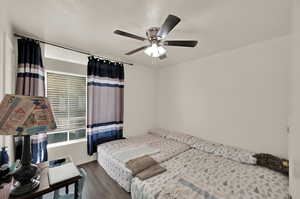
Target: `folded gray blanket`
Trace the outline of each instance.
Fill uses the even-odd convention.
[[[135,176],[140,172],[154,165],[158,164],[158,162],[156,161],[148,155],[146,155],[130,160],[126,163],[126,167],[132,171],[132,175]]]
[[[135,176],[139,177],[142,180],[144,180],[156,175],[157,175],[165,171],[166,171],[166,169],[160,166],[159,163],[148,155],[146,155],[130,160],[126,163],[126,167],[132,171],[132,175]]]
[[[136,175],[140,180],[145,180],[152,177],[162,173],[166,171],[166,168],[163,167],[158,164],[151,166],[150,168],[146,169],[145,170],[141,172]]]

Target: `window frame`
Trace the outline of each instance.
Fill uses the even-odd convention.
[[[69,139],[69,135],[70,131],[79,130],[85,128],[78,128],[61,131],[62,130],[47,132],[47,135],[51,134],[67,132],[67,141],[60,142],[48,144],[47,147],[50,148],[56,147],[59,146],[67,145],[76,143],[83,142],[87,141],[87,127],[86,129],[87,121],[87,88],[86,91],[86,107],[85,124],[86,134],[84,138],[77,139],[75,140],[71,140]],[[84,77],[86,81],[86,86],[87,84],[87,75],[77,74],[76,73],[64,72],[52,70],[45,69],[44,71],[45,73],[44,77],[45,83],[45,97],[49,96],[48,95],[48,78],[47,80],[48,73],[53,73],[62,75],[66,75],[80,77]],[[55,115],[54,116],[55,118]]]

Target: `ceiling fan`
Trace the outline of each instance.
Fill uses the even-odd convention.
[[[125,55],[131,55],[142,50],[144,50],[145,54],[152,57],[159,57],[160,59],[164,59],[167,57],[166,54],[166,49],[162,46],[167,46],[188,47],[194,47],[197,45],[198,41],[194,40],[164,40],[166,37],[174,28],[180,21],[181,20],[179,17],[172,15],[168,15],[168,16],[163,24],[160,28],[158,27],[153,27],[149,28],[146,32],[146,37],[143,37],[123,31],[119,30],[115,30],[114,33],[123,36],[135,39],[142,41],[144,41],[149,40],[150,44],[138,48],[126,53]]]

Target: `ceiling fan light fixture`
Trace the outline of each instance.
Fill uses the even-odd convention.
[[[163,59],[167,58],[165,46],[182,47],[196,47],[198,41],[194,40],[165,40],[165,38],[177,25],[181,20],[180,18],[174,15],[171,14],[167,16],[167,17],[163,24],[159,27],[152,27],[146,30],[146,37],[141,37],[137,35],[120,30],[115,30],[114,33],[118,35],[138,40],[143,41],[147,40],[150,44],[137,48],[126,53],[124,54],[126,55],[130,55],[134,54],[143,50],[146,55],[157,58],[157,57],[162,60]]]
[[[154,57],[159,57],[164,54],[166,53],[166,49],[161,46],[159,46],[155,43],[152,44],[152,45],[144,50],[144,53],[149,56]]]

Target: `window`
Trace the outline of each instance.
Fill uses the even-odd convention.
[[[62,142],[66,142],[81,139],[86,138],[86,103],[87,99],[86,80],[85,76],[74,75],[70,74],[54,72],[46,71],[46,94],[52,106],[52,107],[57,125],[57,130],[48,133],[48,143],[50,144]]]

